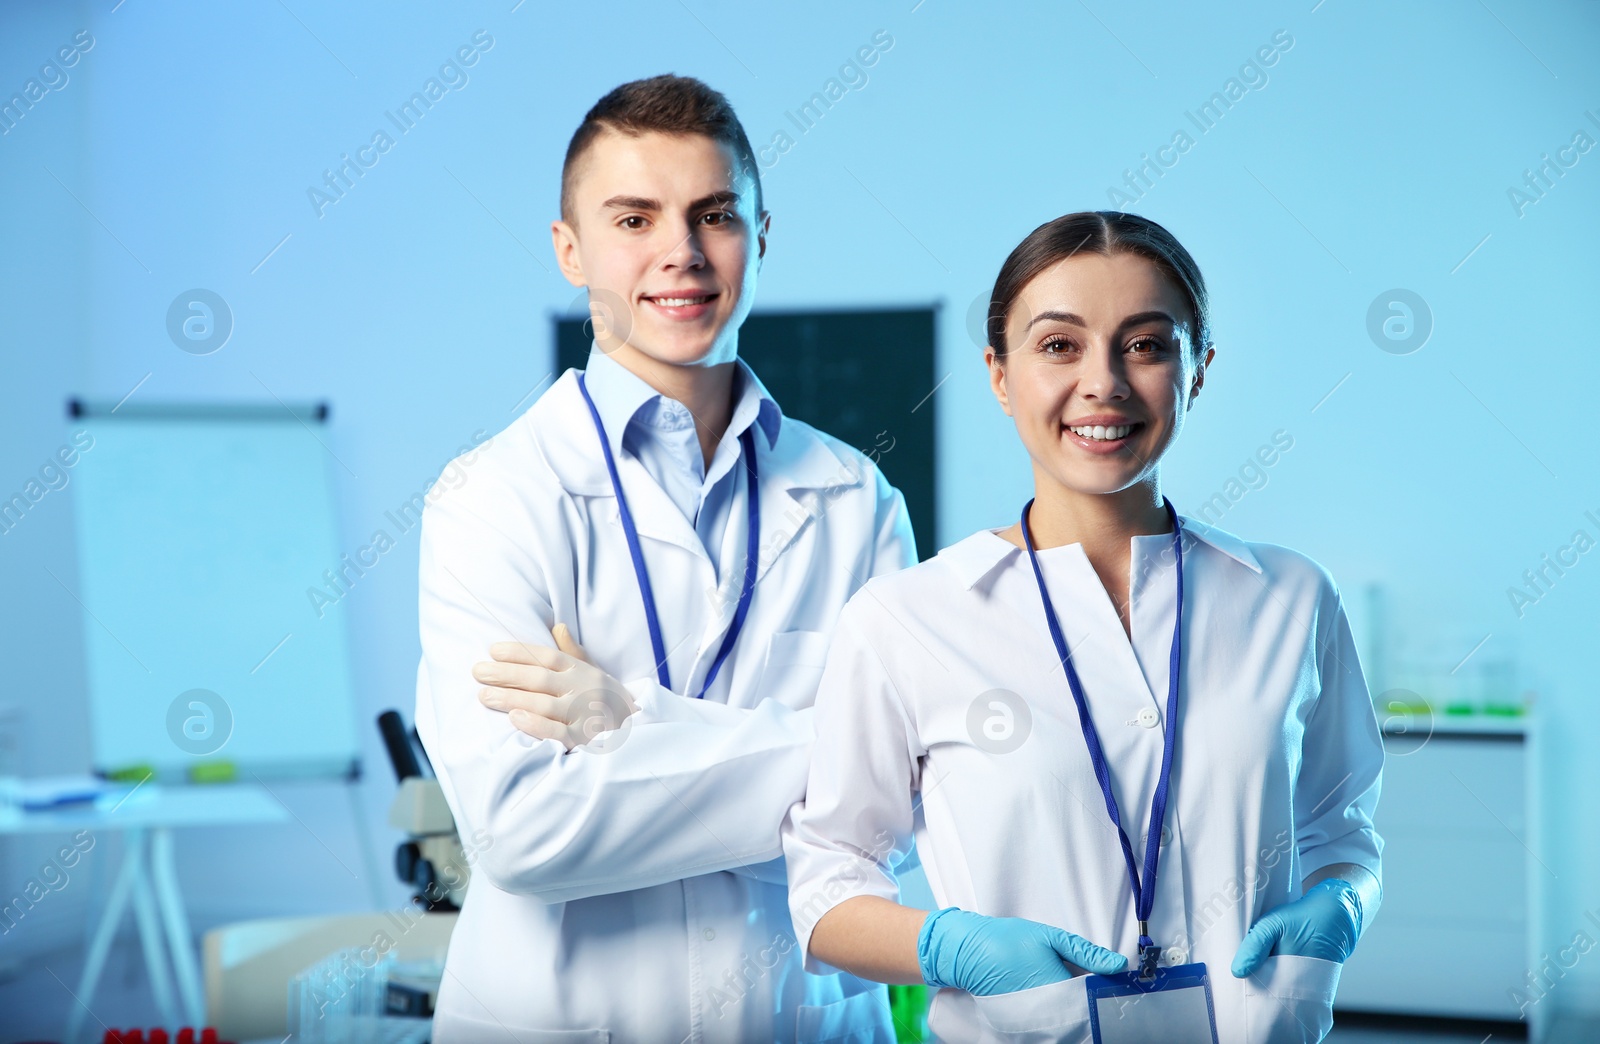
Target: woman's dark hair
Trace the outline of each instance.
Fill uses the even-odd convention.
[[[1058,262],[1082,253],[1109,255],[1126,252],[1142,256],[1158,267],[1186,297],[1195,322],[1194,349],[1200,355],[1211,345],[1208,296],[1200,270],[1191,255],[1166,228],[1143,216],[1115,211],[1090,211],[1067,214],[1037,227],[1011,253],[1002,266],[991,295],[986,331],[989,344],[1002,359],[1007,352],[1004,336],[1006,316],[1022,289],[1036,276]]]

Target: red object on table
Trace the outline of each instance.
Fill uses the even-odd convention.
[[[102,1044],[169,1044],[169,1035],[164,1028],[157,1027],[150,1030],[147,1042],[144,1030],[135,1028],[122,1031],[107,1028],[102,1039]],[[219,1039],[216,1029],[212,1027],[202,1028],[197,1041],[194,1027],[181,1027],[176,1038],[176,1044],[230,1044]]]

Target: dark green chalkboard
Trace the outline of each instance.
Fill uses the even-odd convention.
[[[740,331],[740,355],[751,366],[788,416],[800,418],[872,456],[888,478],[904,495],[921,559],[935,554],[935,507],[936,503],[935,418],[938,397],[931,394],[937,383],[934,352],[935,309],[931,308],[889,310],[778,312],[751,314]],[[555,323],[557,372],[584,366],[592,340],[584,318],[557,317]]]

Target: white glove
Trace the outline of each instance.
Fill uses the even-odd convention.
[[[478,697],[489,708],[508,713],[514,727],[535,738],[560,740],[569,751],[621,726],[639,707],[623,684],[592,663],[585,650],[574,641],[566,625],[558,622],[552,629],[558,648],[503,641],[490,647],[492,660],[475,663],[472,676],[485,685]]]

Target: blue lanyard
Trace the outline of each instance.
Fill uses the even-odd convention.
[[[581,372],[576,380],[592,417],[619,509],[620,517],[641,594],[659,682],[665,689],[672,690],[670,672],[653,594],[635,524],[626,501],[614,457],[599,413],[587,389],[584,376]],[[756,454],[751,429],[747,428],[739,437],[743,460],[747,468],[748,536],[743,582],[734,617],[700,689],[694,698],[703,698],[714,682],[723,664],[730,654],[744,623],[753,595],[759,560],[759,490]]]
[[[1163,503],[1170,517],[1173,531],[1172,546],[1176,564],[1176,609],[1169,665],[1169,684],[1161,766],[1151,808],[1142,876],[1136,866],[1132,847],[1120,817],[1104,754],[1039,564],[1027,520],[1034,500],[1024,506],[1020,524],[1040,594],[1049,630],[1063,667],[1074,699],[1087,748],[1111,820],[1117,829],[1134,899],[1140,934],[1140,977],[1153,977],[1160,952],[1149,935],[1148,923],[1153,904],[1159,856],[1159,843],[1169,792],[1172,759],[1176,744],[1175,729],[1178,713],[1183,604],[1183,549],[1178,515],[1168,499]]]

